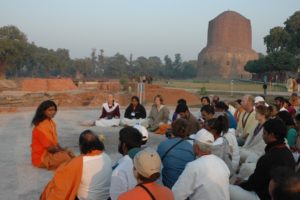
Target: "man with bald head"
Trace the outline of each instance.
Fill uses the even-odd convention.
[[[71,161],[64,163],[56,170],[53,178],[47,185],[40,198],[42,200],[74,199],[78,199],[82,200],[87,199],[91,200],[102,199],[109,199],[109,190],[112,171],[110,158],[104,151],[104,145],[99,139],[97,135],[90,130],[86,130],[79,136],[79,144],[81,155],[72,159]]]
[[[241,104],[244,109],[245,110],[241,113],[239,122],[238,123],[236,133],[239,146],[243,146],[248,136],[248,135],[253,133],[256,127],[258,122],[257,121],[255,118],[254,101],[254,97],[250,95],[244,95],[242,99],[242,100]]]

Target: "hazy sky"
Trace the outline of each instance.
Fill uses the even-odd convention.
[[[197,55],[206,44],[207,36],[208,22],[224,11],[229,10],[236,11],[251,20],[253,48],[259,52],[265,52],[265,47],[263,43],[263,38],[273,26],[283,26],[283,22],[296,11],[300,9],[300,0],[294,0],[172,0],[47,0],[0,0],[0,26],[9,25],[16,25],[26,34],[30,42],[34,41],[36,45],[54,49],[61,48],[69,48],[72,59],[89,56],[92,48],[104,49],[104,55],[111,56],[118,52],[128,57],[132,53],[134,58],[141,56],[158,56],[162,57],[168,54],[173,57],[175,53],[180,53],[184,59],[197,59]]]

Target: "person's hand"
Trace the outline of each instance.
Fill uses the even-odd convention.
[[[240,185],[243,181],[244,183],[244,179],[240,178],[237,178],[234,183],[234,185]]]
[[[199,121],[200,127],[201,129],[205,127],[205,125],[204,121]]]
[[[70,157],[73,158],[75,157],[75,155],[71,149],[69,148],[65,148],[65,149]]]
[[[48,147],[48,149],[47,149],[49,153],[53,153],[52,154],[60,151],[60,149],[56,146],[50,146],[52,147]]]
[[[249,134],[250,133],[245,133],[243,137],[241,137],[245,140],[246,140]]]

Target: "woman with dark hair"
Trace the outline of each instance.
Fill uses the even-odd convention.
[[[69,160],[74,157],[73,153],[69,150],[63,148],[59,145],[57,135],[55,122],[52,120],[57,112],[57,106],[52,100],[48,100],[43,102],[39,105],[33,118],[31,124],[34,127],[32,131],[32,142],[31,146],[32,152],[31,154],[32,158],[32,164],[36,167],[44,168],[52,170],[57,168],[60,164]]]
[[[209,105],[210,105],[210,100],[208,96],[205,96],[201,97],[200,101],[201,99],[201,104],[202,106]]]
[[[294,147],[296,143],[297,133],[295,126],[295,123],[290,113],[286,111],[281,111],[277,113],[277,116],[283,121],[287,128],[287,131],[286,138],[290,147]]]
[[[122,124],[129,126],[133,126],[137,124],[146,125],[146,111],[143,105],[141,105],[138,97],[136,96],[132,96],[130,105],[126,108],[124,116],[124,119],[122,120]]]
[[[161,142],[158,146],[157,151],[160,156],[163,165],[162,172],[162,181],[164,185],[170,188],[173,186],[183,171],[187,163],[193,161],[195,157],[192,144],[186,140],[188,136],[188,121],[184,119],[180,118],[175,120],[172,124],[172,130],[170,135],[169,135],[167,140]]]
[[[163,99],[161,95],[156,95],[154,98],[154,103],[151,108],[150,113],[148,118],[149,118],[148,122],[149,128],[148,126],[149,131],[155,131],[161,126],[159,125],[167,124],[169,119],[169,110],[163,103]]]
[[[219,157],[225,162],[233,176],[234,172],[230,154],[230,148],[228,140],[223,136],[223,134],[228,132],[229,126],[228,128],[229,123],[226,115],[224,112],[224,115],[221,115],[216,118],[211,119],[206,122],[205,125],[205,129],[211,133],[214,137],[215,141],[214,140],[213,146],[212,153],[217,156]]]
[[[177,102],[177,107],[179,104],[183,104],[186,105],[187,103],[185,99],[181,98],[182,99],[178,99]],[[176,109],[172,116],[172,122],[176,120],[179,116],[179,113],[176,112]]]
[[[244,111],[244,110],[241,104],[242,100],[241,99],[237,99],[235,102],[235,106],[234,106],[236,110],[234,114],[235,120],[236,118],[237,123],[239,122],[241,113],[245,112]]]
[[[237,127],[237,123],[234,117],[228,109],[229,109],[228,105],[224,104],[226,103],[222,101],[220,101],[215,104],[215,110],[216,112],[225,113],[227,116],[227,118],[229,122],[229,128],[233,128],[236,129]]]
[[[289,101],[288,99],[284,99],[284,106],[291,115],[293,118],[294,118],[296,114],[296,110]]]
[[[120,115],[119,104],[116,102],[115,101],[113,94],[108,94],[107,101],[108,102],[103,103],[102,107],[102,111],[101,115],[98,120],[95,121],[95,125],[100,127],[104,127],[119,126],[120,122]]]

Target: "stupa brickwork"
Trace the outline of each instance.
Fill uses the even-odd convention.
[[[236,12],[232,11],[225,11],[209,22],[207,46],[198,54],[198,77],[207,79],[212,78],[230,79],[251,76],[244,69],[245,64],[250,60],[258,59],[258,55],[252,48],[252,33],[250,20]]]

